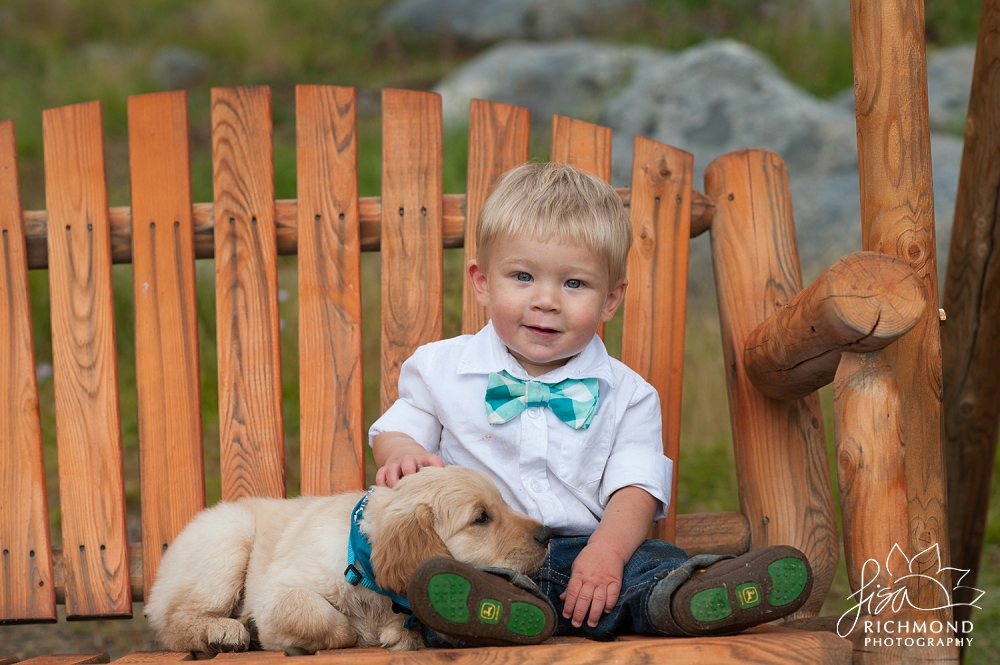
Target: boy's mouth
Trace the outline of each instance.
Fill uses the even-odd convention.
[[[545,327],[526,325],[525,327],[531,331],[535,333],[540,335],[551,336],[557,334],[559,331],[555,329]]]

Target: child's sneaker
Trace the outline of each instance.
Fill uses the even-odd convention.
[[[677,626],[690,635],[711,635],[737,632],[756,625],[773,621],[797,611],[809,597],[813,582],[812,572],[806,556],[800,551],[790,546],[772,546],[749,552],[738,557],[721,561],[695,573],[675,590],[670,601],[671,615]]]
[[[551,603],[527,577],[516,572],[493,569],[487,572],[457,561],[449,557],[432,557],[417,567],[408,584],[407,596],[414,614],[425,627],[445,635],[483,646],[538,644],[549,638],[555,629],[557,621],[555,610]]]

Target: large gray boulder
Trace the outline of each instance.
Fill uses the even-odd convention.
[[[554,40],[593,34],[623,13],[640,7],[645,0],[401,0],[385,10],[380,21],[383,29],[395,30],[422,37],[446,37],[467,44],[487,44],[508,39]]]
[[[511,41],[493,47],[441,82],[436,90],[442,94],[446,124],[466,124],[470,98],[485,98],[530,108],[536,130],[547,128],[554,112],[602,124],[614,130],[612,181],[617,187],[629,184],[634,136],[642,135],[693,153],[695,162],[694,187],[704,190],[703,171],[710,161],[727,152],[743,148],[763,148],[779,153],[788,165],[794,217],[804,279],[808,283],[839,256],[862,249],[854,99],[821,100],[788,82],[772,63],[759,52],[738,42],[724,40],[703,43],[678,54],[649,49],[579,41],[547,45]],[[933,123],[932,152],[939,267],[943,270],[949,242],[962,145],[958,138],[935,129],[952,124],[955,119]],[[942,117],[933,109],[949,109],[964,116],[953,101],[969,94],[947,83],[948,79],[971,80],[971,60],[940,51],[932,56],[927,69],[939,72],[939,63],[948,63],[950,74],[929,79],[932,119]],[[696,287],[711,281],[706,238],[699,238],[692,245],[691,280]]]
[[[512,41],[492,47],[441,81],[434,89],[442,95],[444,122],[452,126],[468,123],[470,99],[486,99],[525,107],[530,110],[532,122],[538,127],[550,127],[552,114],[568,115],[578,119],[596,122],[609,102],[619,96],[631,83],[637,72],[656,67],[659,60],[674,57],[646,47],[605,45],[587,41],[571,41],[552,44]]]

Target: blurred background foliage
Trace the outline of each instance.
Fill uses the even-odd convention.
[[[198,75],[182,84],[189,90],[193,200],[212,201],[209,96],[211,86],[268,85],[273,96],[276,195],[295,199],[294,85],[307,82],[358,88],[360,195],[377,196],[380,190],[379,90],[386,87],[427,89],[482,50],[447,39],[416,39],[380,31],[377,19],[390,0],[3,0],[0,4],[0,118],[16,120],[24,209],[45,209],[41,110],[94,99],[102,101],[110,205],[129,205],[126,97],[165,89],[155,63],[167,50],[179,48],[199,56]],[[649,0],[641,11],[591,37],[598,40],[640,44],[677,51],[707,39],[727,36],[747,43],[767,54],[792,82],[823,98],[852,85],[851,38],[846,21],[817,22],[806,7],[811,0]],[[695,293],[689,298],[678,511],[738,510],[728,418],[721,412],[725,385],[714,293]],[[138,514],[138,462],[131,270],[128,265],[113,268],[126,470],[130,478],[126,494],[130,514]],[[211,261],[198,262],[198,291],[208,495],[211,503],[218,499],[218,413],[215,342],[214,267]],[[279,258],[280,309],[289,495],[298,494],[297,290],[294,257]],[[47,274],[32,270],[31,281],[42,415],[54,532],[57,543],[59,528]],[[980,2],[925,0],[927,49],[976,41]],[[446,306],[445,335],[458,334],[463,257],[461,250],[447,250],[445,260]],[[466,136],[452,131],[444,137],[444,191],[465,191]],[[365,254],[363,264],[364,330],[379,329],[378,254]],[[980,588],[996,588],[1000,579],[1000,519],[996,488],[987,538],[987,559]],[[366,420],[377,417],[378,335],[365,334]],[[842,569],[824,613],[835,613],[850,592]],[[1000,624],[1000,599],[996,599],[977,621]],[[533,136],[532,156],[546,159],[548,136]],[[1000,635],[983,635],[990,657],[1000,654]],[[830,388],[822,393],[832,449]],[[618,351],[618,328],[609,326],[609,349]]]

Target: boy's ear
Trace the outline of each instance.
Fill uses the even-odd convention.
[[[485,273],[480,267],[476,259],[470,259],[467,263],[467,273],[477,301],[482,307],[489,307],[490,302],[489,297],[489,287],[487,277]]]
[[[623,301],[628,282],[625,280],[620,284],[608,293],[602,313],[602,322],[608,322],[613,318],[617,310]]]

